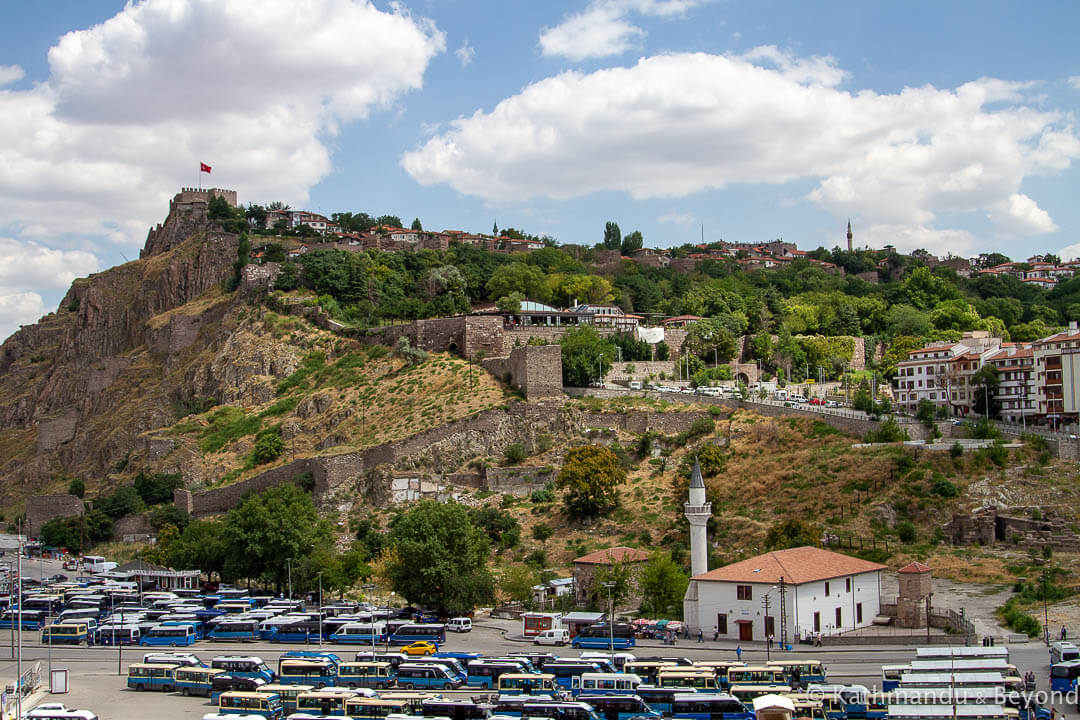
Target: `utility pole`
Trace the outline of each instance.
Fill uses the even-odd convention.
[[[931,641],[931,598],[933,593],[928,593],[926,600],[926,611],[927,633],[927,639],[928,645]]]
[[[18,544],[17,567],[17,654],[16,658],[17,674],[16,685],[17,707],[16,717],[22,719],[22,667],[21,663],[22,651],[21,635],[22,631],[22,608],[23,604],[22,593],[22,584],[21,561],[23,550],[23,545],[20,521],[17,525]]]
[[[770,609],[770,593],[765,593],[762,599],[762,603],[764,610],[766,620],[765,624],[766,630],[767,663],[771,658],[771,642],[769,642],[767,628],[768,630],[768,621]]]
[[[614,649],[613,634],[614,623],[613,600],[612,592],[615,585],[613,581],[603,582],[603,586],[607,589],[609,604],[608,624],[609,630],[609,651],[613,668],[614,666]]]
[[[293,593],[291,577],[291,563],[293,558],[289,557],[291,558],[287,558],[288,578],[288,590],[290,602],[293,598]]]
[[[786,600],[786,586],[784,576],[779,577],[779,585],[778,589],[780,594],[780,629],[781,647],[786,647],[788,642],[787,623]]]
[[[322,581],[323,571],[319,571],[318,574],[319,609],[319,645],[321,650],[323,644],[323,604]]]

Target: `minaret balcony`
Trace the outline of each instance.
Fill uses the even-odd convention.
[[[711,503],[707,503],[703,505],[692,505],[688,503],[684,503],[684,514],[711,514]]]

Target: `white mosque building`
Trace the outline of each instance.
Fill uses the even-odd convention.
[[[827,636],[869,626],[880,611],[880,573],[886,566],[815,547],[807,546],[773,551],[708,571],[707,523],[711,515],[711,505],[707,501],[699,464],[695,461],[684,511],[690,526],[692,576],[684,598],[684,622],[694,634],[699,628],[707,634],[716,631],[720,637],[741,641],[765,641],[771,636],[780,642],[790,643],[820,633]]]

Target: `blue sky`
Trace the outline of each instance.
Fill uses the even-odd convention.
[[[668,246],[698,239],[765,240],[780,236],[805,248],[840,244],[848,216],[855,222],[856,243],[966,255],[994,249],[1020,259],[1036,252],[1079,252],[1078,225],[1080,56],[1072,36],[1080,25],[1080,6],[1072,2],[828,3],[702,0],[605,0],[558,2],[419,0],[401,3],[313,0],[304,6],[283,0],[148,0],[131,4],[101,0],[51,0],[0,6],[0,276],[0,336],[56,307],[72,278],[136,257],[148,227],[163,218],[175,189],[196,183],[199,160],[215,167],[207,183],[238,189],[242,202],[284,201],[324,213],[347,210],[421,218],[426,228],[489,231],[493,222],[575,243],[597,243],[607,219],[644,233],[648,245]]]

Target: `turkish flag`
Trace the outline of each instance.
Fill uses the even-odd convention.
[[[210,175],[211,171],[211,166],[204,163],[200,162],[200,172],[204,172]]]

